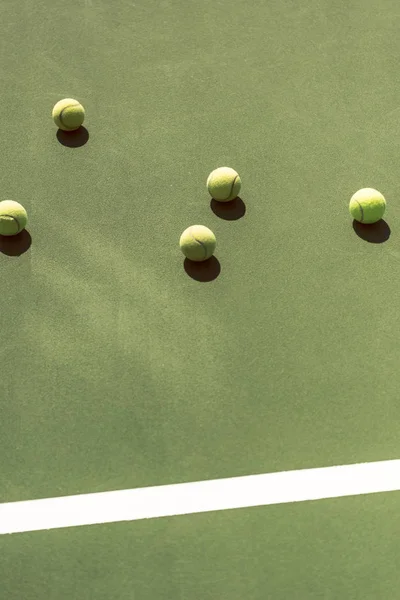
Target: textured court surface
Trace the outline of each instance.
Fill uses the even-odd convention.
[[[88,0],[67,4],[59,0],[17,3],[7,0],[0,5],[2,76],[1,198],[22,202],[30,216],[28,231],[13,245],[0,240],[2,367],[0,383],[0,499],[1,503],[399,458],[398,409],[400,335],[398,321],[399,134],[398,29],[400,16],[394,2],[359,1],[339,6],[316,0],[301,8],[294,2],[205,1],[190,7],[182,0],[160,2]],[[396,556],[400,551],[394,525],[398,492],[274,506],[0,537],[0,576],[8,600],[107,598],[136,600],[279,599],[395,599],[397,592]],[[212,228],[218,238],[216,260],[207,273],[185,267],[177,242],[183,229],[197,222]],[[369,186],[381,191],[389,203],[384,223],[373,229],[353,227],[346,205],[356,189]],[[242,179],[241,201],[228,211],[211,204],[205,185],[209,172],[223,164],[237,169]],[[57,134],[50,115],[54,103],[64,97],[76,97],[86,108],[85,129],[73,139]]]

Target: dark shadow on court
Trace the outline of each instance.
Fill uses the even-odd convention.
[[[32,242],[32,238],[27,230],[22,230],[19,234],[12,236],[4,236],[0,235],[0,253],[4,254],[8,256],[19,256],[23,254],[28,251],[30,247]]]
[[[246,211],[246,207],[244,203],[240,197],[238,197],[233,200],[229,202],[219,202],[214,199],[211,200],[210,206],[215,215],[222,219],[227,220],[237,220],[241,218],[245,215]]]
[[[377,244],[386,242],[389,238],[391,234],[391,231],[389,226],[385,220],[382,219],[376,223],[372,224],[364,224],[360,223],[355,220],[353,222],[353,228],[356,234],[362,239],[370,243],[375,243]]]
[[[202,262],[198,262],[190,261],[187,257],[184,261],[184,268],[187,274],[193,279],[200,282],[209,282],[215,280],[219,275],[221,270],[221,266],[218,260],[214,256],[209,259]]]
[[[81,126],[77,130],[68,132],[58,129],[57,134],[57,138],[59,142],[63,145],[71,148],[75,148],[80,147],[84,145],[88,142],[89,138],[89,132],[85,127]]]

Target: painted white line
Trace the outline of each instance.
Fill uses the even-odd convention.
[[[4,534],[144,519],[268,505],[394,491],[400,491],[400,460],[387,461],[274,473],[135,489],[0,504],[0,534]]]

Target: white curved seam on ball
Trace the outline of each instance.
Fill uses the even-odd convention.
[[[193,235],[195,234],[191,234],[193,238],[194,241],[200,244],[200,245],[203,249],[205,253],[205,258],[207,255],[207,251],[205,245],[199,240]]]
[[[359,206],[361,214],[361,221],[362,223],[364,219],[364,215],[363,208],[359,201],[356,200],[356,201]]]
[[[13,216],[8,214],[3,214],[2,217],[7,217],[13,220],[17,225],[17,228],[19,231],[21,226],[18,220]]]
[[[235,184],[239,176],[240,175],[236,175],[234,179],[232,184],[231,191],[227,198],[228,198],[232,195]]]

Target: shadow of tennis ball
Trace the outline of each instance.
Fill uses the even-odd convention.
[[[237,220],[241,218],[245,215],[246,211],[246,207],[244,203],[240,197],[238,197],[228,202],[219,202],[214,199],[211,200],[210,205],[211,209],[215,215],[222,219],[227,220]]]
[[[221,271],[221,266],[218,260],[215,256],[213,256],[205,261],[200,262],[190,261],[187,257],[184,261],[184,268],[187,274],[193,279],[200,282],[209,282],[215,280],[219,275]]]
[[[59,142],[64,146],[73,148],[80,147],[86,144],[89,139],[89,132],[85,127],[81,126],[77,130],[71,131],[66,131],[59,129],[58,130],[56,135]]]
[[[386,242],[390,237],[391,231],[389,226],[385,220],[382,219],[376,223],[372,224],[362,224],[355,220],[353,222],[353,228],[356,234],[362,239],[370,243],[375,243],[377,244]]]
[[[16,235],[12,236],[4,236],[0,235],[0,253],[4,254],[8,256],[19,256],[25,253],[31,247],[32,239],[28,231],[25,229]]]

